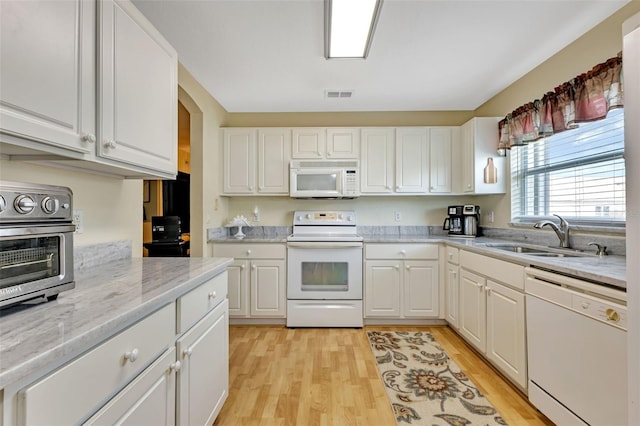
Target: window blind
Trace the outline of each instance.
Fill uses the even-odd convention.
[[[582,123],[578,128],[566,131],[511,150],[511,174],[512,220],[517,221],[535,220],[556,214],[578,222],[620,224],[625,222],[624,119],[623,109],[611,110],[605,119],[589,123]]]

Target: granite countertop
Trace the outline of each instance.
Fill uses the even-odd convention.
[[[60,293],[58,300],[32,305],[23,304],[0,310],[0,389],[16,381],[71,359],[124,329],[222,272],[233,260],[228,258],[128,258],[79,271],[75,273],[76,288]]]
[[[503,239],[482,237],[472,238],[451,237],[444,235],[431,235],[424,233],[401,232],[398,227],[389,227],[390,232],[386,233],[383,229],[377,229],[372,233],[362,233],[365,244],[370,243],[441,243],[527,266],[536,266],[553,270],[562,273],[612,286],[616,288],[626,290],[626,257],[610,255],[601,257],[595,256],[573,257],[538,257],[521,253],[515,253],[484,246],[488,243],[513,243],[518,241]],[[287,235],[261,235],[248,236],[243,239],[221,236],[209,239],[210,243],[285,243]]]

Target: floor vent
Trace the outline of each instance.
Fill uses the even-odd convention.
[[[353,94],[353,90],[327,90],[326,89],[325,94],[327,98],[351,98]]]

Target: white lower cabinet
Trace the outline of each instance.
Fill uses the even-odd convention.
[[[180,368],[175,360],[176,354],[175,348],[171,347],[157,360],[105,406],[87,421],[85,425],[141,425],[145,424],[161,426],[175,424],[176,370]]]
[[[523,289],[524,281],[524,267],[466,251],[460,251],[459,309],[458,332],[470,343],[485,355],[487,359],[524,390],[527,386],[525,307]]]
[[[179,338],[176,345],[181,366],[178,377],[177,406],[177,423],[181,425],[211,425],[219,412],[228,395],[229,383],[228,367],[229,363],[228,352],[228,302],[225,300],[196,325]]]
[[[63,424],[182,425],[199,425],[212,424],[228,395],[229,384],[228,363],[228,326],[227,273],[223,272],[92,349],[18,391],[15,395],[15,420],[10,424],[25,425]],[[4,395],[4,400],[13,400],[12,396]]]
[[[447,261],[446,265],[445,288],[445,318],[451,327],[458,330],[459,306],[460,271],[458,261],[459,253],[459,249],[451,247],[446,247],[446,257]]]
[[[230,318],[286,318],[286,248],[284,244],[268,243],[222,243],[213,245],[213,255],[217,257],[228,257],[236,259],[228,268],[229,278],[228,284],[229,312]]]
[[[433,318],[438,316],[439,307],[438,290],[438,246],[430,244],[365,244],[365,318]]]

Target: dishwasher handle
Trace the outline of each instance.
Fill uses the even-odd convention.
[[[580,292],[585,292],[597,296],[604,296],[608,298],[613,299],[618,303],[626,304],[627,300],[627,295],[626,291],[614,289],[604,284],[601,285],[580,279],[548,271],[530,267],[526,267],[525,270],[527,281],[530,279],[536,279],[551,284],[562,287],[576,290]],[[528,292],[526,286],[525,282],[525,292]]]

